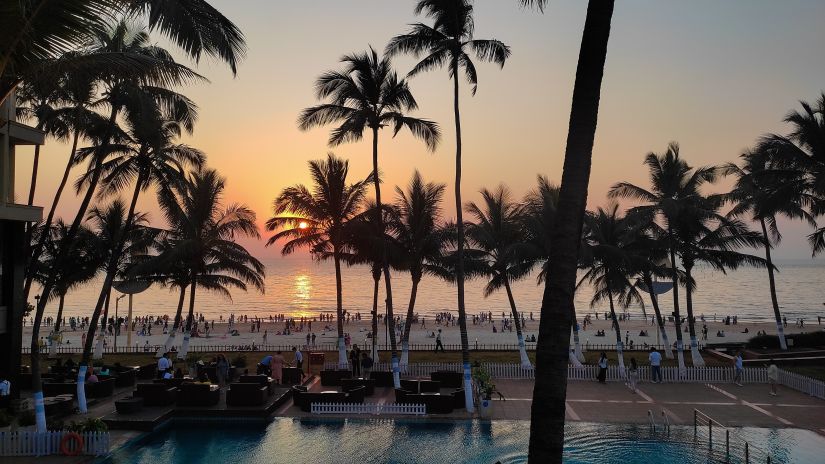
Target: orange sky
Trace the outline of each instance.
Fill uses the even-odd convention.
[[[786,131],[780,119],[802,99],[812,101],[825,89],[822,47],[825,42],[825,2],[815,0],[663,1],[617,1],[606,65],[589,200],[590,207],[606,204],[606,192],[615,181],[626,180],[646,185],[647,174],[640,163],[648,151],[662,152],[672,139],[681,143],[682,155],[694,166],[732,161],[762,133]],[[337,68],[341,54],[364,50],[370,43],[378,50],[416,18],[411,14],[414,2],[394,0],[317,0],[310,2],[212,0],[213,4],[239,25],[248,38],[249,54],[235,79],[221,63],[201,62],[199,69],[212,83],[181,89],[199,104],[201,117],[194,136],[185,141],[207,152],[209,163],[228,178],[227,201],[248,203],[258,214],[260,224],[270,215],[272,200],[285,185],[308,181],[306,161],[325,156],[328,128],[299,132],[295,122],[300,109],[315,104],[313,82],[322,71]],[[478,188],[505,182],[519,196],[534,185],[538,172],[559,181],[577,58],[586,6],[585,0],[553,0],[544,15],[518,8],[516,0],[476,0],[476,37],[500,39],[512,47],[513,55],[502,71],[492,65],[479,65],[479,91],[473,98],[465,84],[461,105],[465,164],[463,189],[466,200],[475,199]],[[416,167],[426,179],[450,183],[453,177],[454,151],[451,86],[446,71],[437,71],[412,79],[411,87],[421,107],[417,115],[439,121],[445,137],[436,153],[428,153],[423,144],[402,133],[395,139],[385,130],[380,141],[380,155],[387,186],[405,184]],[[68,146],[52,141],[45,147],[36,203],[48,206],[68,154]],[[784,225],[785,239],[778,253],[780,257],[809,257],[804,225]],[[368,142],[337,147],[334,152],[351,160],[353,176],[366,176],[370,168],[370,147]],[[22,151],[18,161],[18,199],[27,196],[31,157],[28,151]],[[73,216],[77,201],[71,198],[61,204],[59,215]],[[249,245],[258,256],[272,256],[280,250],[264,250],[262,242]],[[414,63],[408,57],[394,61],[401,75]],[[141,206],[159,220],[154,203],[148,196]],[[452,197],[448,194],[445,210],[453,215]]]

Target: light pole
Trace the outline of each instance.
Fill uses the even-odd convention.
[[[115,320],[114,343],[114,352],[117,353],[117,338],[120,328],[120,324],[118,316],[118,309],[119,301],[128,295],[123,294],[116,298],[115,313]]]

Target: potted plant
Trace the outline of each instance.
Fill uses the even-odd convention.
[[[491,418],[493,406],[492,399],[492,395],[498,392],[490,374],[488,370],[482,366],[477,362],[472,369],[472,374],[479,412],[480,417],[486,419]]]

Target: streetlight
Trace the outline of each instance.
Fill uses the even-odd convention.
[[[117,353],[117,337],[120,329],[120,325],[118,315],[118,311],[119,301],[123,298],[127,296],[127,294],[123,294],[116,298],[115,317],[115,325],[116,323],[114,334],[114,352]]]

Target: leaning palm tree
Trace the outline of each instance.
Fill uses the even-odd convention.
[[[586,203],[603,73],[615,0],[590,0],[588,4],[575,80],[558,209],[558,220],[551,236],[553,245],[542,304],[538,343],[536,347],[536,372],[531,413],[531,427],[529,449],[529,459],[534,462],[549,463],[561,463],[564,449],[564,422],[566,406],[567,366],[569,355],[569,335],[574,316],[574,298],[579,246]],[[548,0],[519,0],[520,5],[544,7]]]
[[[735,205],[729,215],[736,216],[748,215],[760,225],[764,239],[765,257],[768,272],[769,290],[781,349],[786,350],[787,346],[784,334],[782,318],[778,303],[771,250],[782,238],[777,221],[778,215],[793,219],[801,219],[816,227],[815,218],[805,209],[816,203],[816,199],[805,190],[805,177],[794,169],[779,169],[771,165],[769,151],[765,145],[760,145],[754,150],[743,153],[740,157],[742,161],[741,167],[733,163],[725,165],[726,173],[736,175],[736,183],[729,196]]]
[[[635,303],[643,306],[643,301],[637,288],[631,280],[635,273],[633,263],[636,259],[633,255],[634,247],[626,218],[618,213],[618,204],[613,204],[607,210],[600,208],[594,213],[590,213],[586,216],[585,221],[582,255],[582,264],[586,271],[579,281],[579,286],[586,282],[593,287],[594,293],[590,303],[591,308],[606,300],[609,304],[612,325],[616,335],[616,347],[620,373],[623,377],[625,372],[622,337],[618,319],[616,315],[614,299],[623,309]]]
[[[485,298],[503,288],[506,292],[517,334],[521,365],[522,369],[532,369],[532,365],[527,354],[521,324],[521,320],[511,288],[511,282],[526,277],[533,267],[534,255],[531,248],[524,239],[521,216],[521,208],[512,200],[510,192],[505,186],[501,185],[494,192],[484,189],[480,191],[483,203],[479,206],[474,202],[467,203],[465,209],[474,221],[467,224],[466,233],[469,246],[468,253],[474,255],[480,265],[479,273],[489,279],[484,289]]]
[[[372,178],[374,183],[376,207],[374,213],[379,236],[383,236],[384,225],[381,213],[383,207],[381,198],[378,157],[378,131],[387,126],[392,126],[395,134],[405,127],[416,137],[422,139],[430,150],[435,150],[440,136],[437,124],[428,120],[411,117],[407,113],[418,107],[405,79],[398,79],[387,56],[380,59],[371,47],[369,52],[344,56],[340,61],[345,64],[343,71],[330,71],[320,76],[316,83],[316,94],[319,99],[329,99],[329,102],[306,109],[299,116],[299,127],[303,130],[331,123],[341,123],[330,135],[329,146],[336,146],[345,142],[362,140],[365,129],[372,131]],[[381,264],[385,283],[387,315],[388,321],[394,320],[393,307],[393,297],[388,259],[384,250]],[[390,332],[391,360],[396,379],[399,363],[394,330]],[[398,380],[395,387],[401,387]]]
[[[389,232],[394,238],[394,242],[399,251],[401,265],[411,276],[411,291],[402,336],[402,345],[401,366],[407,365],[409,360],[409,341],[419,284],[425,274],[435,274],[442,258],[447,239],[445,230],[440,225],[441,203],[446,185],[424,181],[416,170],[405,191],[396,186],[397,199],[393,206],[388,228]]]
[[[347,161],[330,154],[323,160],[315,160],[308,162],[314,185],[310,188],[303,185],[295,185],[284,189],[274,201],[274,216],[266,222],[267,231],[277,231],[267,242],[266,246],[271,246],[280,240],[286,240],[282,247],[282,255],[290,254],[300,248],[307,248],[315,259],[322,260],[333,259],[336,277],[336,305],[339,358],[339,366],[346,367],[348,363],[344,338],[341,264],[344,259],[344,255],[351,252],[347,239],[350,222],[360,211],[368,183],[373,181],[371,177],[348,184],[347,179],[349,167]]]
[[[4,2],[0,6],[0,42],[6,45],[0,55],[0,104],[6,99],[20,82],[46,75],[60,75],[66,73],[92,75],[102,72],[133,72],[148,61],[145,57],[127,55],[113,51],[106,51],[93,60],[86,54],[67,54],[66,52],[83,49],[94,36],[107,29],[112,19],[123,16],[146,21],[149,31],[159,31],[173,41],[190,57],[198,61],[203,54],[225,61],[235,74],[238,64],[245,54],[245,39],[238,27],[207,2],[203,0],[170,3],[147,0],[69,0],[58,2],[42,0]]]
[[[678,143],[671,143],[665,153],[659,155],[652,153],[647,154],[643,163],[649,167],[651,188],[650,190],[625,182],[619,182],[612,187],[608,195],[612,198],[629,198],[644,202],[646,204],[633,208],[636,213],[654,217],[662,221],[669,250],[673,288],[674,321],[677,339],[677,355],[680,371],[685,371],[681,325],[682,324],[679,302],[679,271],[676,260],[679,244],[677,225],[681,216],[690,211],[697,211],[703,208],[699,200],[703,198],[700,191],[703,186],[714,182],[723,171],[717,167],[706,167],[694,169],[680,156]],[[694,364],[703,362],[698,350],[698,343],[693,336],[690,343],[691,355]],[[692,319],[688,318],[689,327],[693,324]]]
[[[189,303],[186,330],[182,346],[178,353],[178,358],[183,358],[187,355],[194,319],[196,295],[198,288],[214,292],[231,300],[230,287],[246,291],[250,285],[263,294],[265,269],[262,263],[248,252],[247,248],[236,242],[242,238],[259,238],[255,213],[243,204],[224,205],[225,180],[215,170],[203,168],[192,172],[184,183],[167,188],[160,188],[158,201],[169,227],[172,243],[167,258],[174,263],[185,263],[188,273]]]
[[[459,72],[463,71],[475,95],[477,88],[477,71],[469,53],[474,54],[479,61],[496,62],[501,68],[510,54],[510,48],[500,41],[493,39],[474,39],[473,5],[470,0],[418,0],[414,12],[433,19],[433,26],[420,23],[413,24],[408,33],[394,37],[386,47],[386,54],[410,53],[417,57],[425,56],[408,74],[408,78],[436,68],[446,66],[453,81],[453,99],[456,140],[455,200],[457,235],[457,258],[456,277],[458,316],[461,336],[462,354],[465,382],[465,403],[468,413],[474,412],[471,389],[471,376],[464,296],[464,259],[463,255],[464,235],[462,212],[461,185],[462,149],[459,104]]]
[[[793,126],[790,134],[786,136],[772,134],[764,137],[760,143],[770,154],[776,169],[791,170],[796,171],[796,177],[802,178],[805,193],[816,199],[809,207],[809,213],[815,218],[825,215],[825,146],[822,142],[825,137],[825,92],[814,105],[801,101],[803,112],[793,111],[786,116],[785,121]],[[818,227],[808,238],[814,257],[825,249],[825,227]]]

